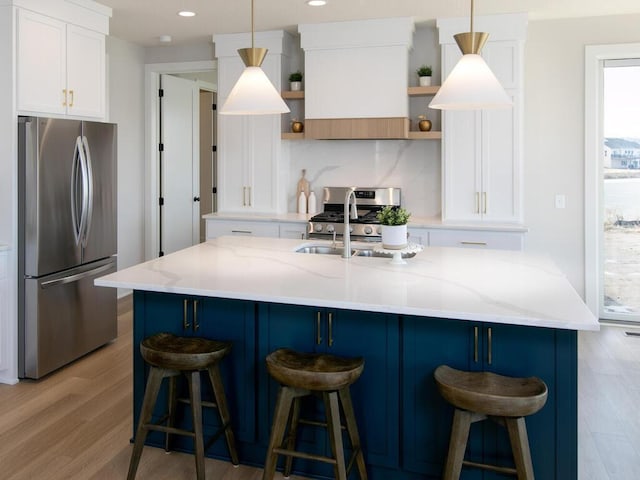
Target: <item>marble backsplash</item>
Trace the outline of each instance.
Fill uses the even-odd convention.
[[[322,190],[323,186],[399,187],[402,191],[401,203],[417,217],[428,217],[439,216],[441,212],[441,142],[435,141],[386,140],[307,140],[283,142],[283,154],[289,160],[288,177],[285,181],[287,188],[287,212],[297,212],[296,186],[303,169],[306,169],[306,177],[318,199],[318,210],[321,210]]]

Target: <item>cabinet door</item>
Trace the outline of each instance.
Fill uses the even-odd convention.
[[[443,139],[444,187],[443,220],[480,220],[482,216],[483,196],[481,191],[482,171],[482,150],[480,121],[481,113],[473,111],[447,111],[443,113],[445,134]]]
[[[66,112],[65,94],[66,86],[66,28],[64,23],[49,17],[26,10],[18,9],[17,46],[17,108],[19,112],[62,114]]]
[[[466,370],[471,368],[471,353],[474,348],[472,330],[468,322],[443,319],[406,316],[402,320],[402,396],[403,456],[402,461],[403,469],[433,478],[441,476],[447,453],[451,428],[453,409],[440,395],[433,377],[434,370],[440,365],[445,364],[457,369]],[[476,471],[465,471],[465,478],[482,478]]]
[[[307,234],[308,223],[281,223],[279,226],[279,234],[280,238],[301,239],[305,239]]]
[[[482,143],[483,147],[482,158],[482,216],[484,220],[499,222],[520,221],[520,187],[521,179],[520,164],[518,116],[518,99],[516,94],[508,92],[514,103],[514,108],[507,109],[487,110],[482,113]]]
[[[400,383],[398,373],[400,367],[399,354],[400,350],[399,331],[399,321],[397,315],[347,310],[329,310],[327,313],[326,352],[334,355],[354,357],[361,356],[366,361],[362,375],[350,388],[366,463],[370,465],[396,469],[399,465],[399,387]]]
[[[237,439],[244,442],[255,442],[256,432],[256,395],[255,382],[256,368],[255,331],[256,327],[255,312],[255,303],[246,301],[214,298],[200,298],[195,308],[197,316],[193,318],[193,326],[196,336],[230,342],[232,346],[230,354],[222,360],[220,367],[234,431]],[[212,435],[219,427],[219,415],[212,409],[205,409],[203,416],[204,425]],[[222,438],[211,446],[209,452],[226,457],[228,452],[224,439]],[[202,382],[204,398],[213,398],[209,381]]]
[[[546,383],[549,390],[547,402],[539,412],[526,418],[527,429],[534,470],[537,478],[573,478],[560,473],[567,472],[566,465],[571,463],[572,455],[563,453],[564,448],[570,450],[571,442],[559,442],[560,438],[569,431],[576,432],[569,426],[575,427],[575,412],[562,411],[562,405],[558,403],[560,389],[570,387],[571,382],[561,384],[557,379],[560,372],[570,370],[570,366],[557,363],[557,353],[571,344],[561,346],[567,333],[552,329],[526,327],[522,326],[489,324],[481,326],[482,334],[482,369],[504,375],[519,377],[537,376]],[[483,422],[484,462],[496,464],[513,464],[510,444],[506,430],[494,422]],[[497,479],[504,477],[486,471],[485,479]],[[575,394],[564,398],[576,398]]]
[[[67,25],[67,78],[66,82],[68,94],[68,114],[77,116],[101,118],[105,116],[105,38],[103,34],[73,25]]]

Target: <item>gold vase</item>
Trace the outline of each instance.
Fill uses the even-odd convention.
[[[424,119],[426,120],[420,120],[418,124],[419,130],[422,131],[430,131],[432,127],[432,123],[430,120]]]
[[[295,121],[291,123],[291,128],[292,132],[296,133],[300,133],[303,132],[304,127],[303,123],[298,121]]]

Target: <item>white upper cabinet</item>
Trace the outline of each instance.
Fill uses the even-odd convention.
[[[479,17],[476,21],[476,30],[489,33],[489,40],[481,52],[484,58],[513,101],[513,108],[477,111],[443,111],[443,221],[469,221],[522,223],[522,165],[521,119],[522,115],[522,75],[523,54],[527,20],[525,15],[516,14],[487,17]],[[459,19],[438,20],[438,25],[442,50],[442,69],[443,81],[462,55],[454,42],[453,34],[469,29]]]
[[[19,113],[66,115],[78,117],[104,118],[106,101],[106,71],[105,36],[103,32],[89,29],[46,15],[29,10],[20,8],[17,12],[17,108]]]
[[[285,169],[281,167],[282,158],[281,147],[281,115],[218,115],[218,212],[270,213],[286,213],[286,188],[282,178]],[[226,34],[215,36],[216,53],[218,61],[218,102],[221,107],[244,69],[244,65],[238,54],[237,49],[251,46],[250,34]],[[279,91],[283,78],[283,60],[289,52],[291,39],[284,31],[257,32],[255,43],[256,47],[268,48],[268,53],[261,68]]]

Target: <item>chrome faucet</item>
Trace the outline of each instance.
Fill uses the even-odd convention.
[[[344,223],[343,240],[344,248],[342,256],[344,258],[351,258],[350,233],[350,224],[349,220],[358,218],[357,212],[356,197],[355,193],[356,187],[350,187],[345,195],[344,208]],[[353,204],[350,209],[350,200],[353,195]]]

